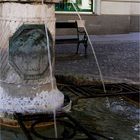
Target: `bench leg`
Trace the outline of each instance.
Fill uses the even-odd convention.
[[[76,54],[78,54],[80,43],[79,41],[77,44],[77,47]]]
[[[88,42],[84,43],[85,51],[85,57],[87,57],[87,50],[88,44],[87,43]]]

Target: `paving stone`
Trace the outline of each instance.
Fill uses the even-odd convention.
[[[124,82],[131,83],[140,84],[140,62],[139,64],[140,57],[139,52],[140,54],[140,40],[139,42],[140,33],[130,33],[132,34],[111,35],[106,35],[90,36],[92,42],[95,50],[100,67],[105,81],[116,82]],[[56,45],[56,62],[55,64],[56,68],[55,73],[58,75],[70,75],[87,77],[100,80],[100,78],[97,66],[93,55],[90,46],[88,46],[88,56],[86,59],[84,56],[84,47],[80,45],[80,50],[78,55],[75,55],[76,49],[76,44],[69,44],[67,45]]]

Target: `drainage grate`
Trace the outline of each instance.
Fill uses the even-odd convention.
[[[71,98],[75,104],[76,103],[79,99],[92,98],[105,97],[109,97],[124,96],[129,98],[135,101],[135,102],[139,102],[139,94],[140,92],[139,87],[133,86],[135,85],[129,85],[124,83],[121,83],[117,84],[107,84],[105,85],[107,93],[104,93],[102,85],[81,85],[65,84],[58,84],[59,89],[63,91],[64,93],[68,93]]]

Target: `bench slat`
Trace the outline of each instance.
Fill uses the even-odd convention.
[[[77,23],[75,22],[56,22],[56,28],[77,28]]]
[[[58,39],[54,40],[56,41],[56,44],[60,44],[73,43],[78,43],[79,40],[76,38],[73,38],[69,39]]]

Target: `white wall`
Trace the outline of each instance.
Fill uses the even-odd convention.
[[[98,14],[113,15],[139,15],[140,13],[140,0],[96,0],[95,3],[97,7],[95,10],[96,13]]]

